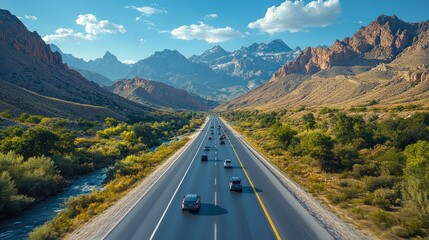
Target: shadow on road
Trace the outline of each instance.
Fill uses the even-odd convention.
[[[201,207],[199,212],[190,212],[193,214],[198,215],[211,216],[227,214],[228,212],[227,210],[219,206],[209,203],[203,203],[202,202]]]
[[[254,194],[255,193],[252,187],[250,186],[243,186],[242,189],[242,193]],[[255,187],[256,192],[264,192],[260,189]]]

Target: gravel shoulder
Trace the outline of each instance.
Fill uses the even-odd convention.
[[[134,188],[128,193],[105,211],[91,220],[80,228],[67,235],[64,239],[104,239],[110,232],[128,213],[147,193],[152,187],[163,175],[178,158],[189,146],[193,142],[200,132],[202,128],[204,128],[208,121],[208,117],[204,124],[197,131],[190,135],[190,139],[186,145],[179,150],[162,164],[155,169],[152,173],[142,180],[140,184]]]
[[[357,230],[351,225],[345,222],[334,214],[323,207],[312,195],[308,193],[299,185],[292,180],[272,163],[269,159],[261,154],[248,143],[243,136],[233,129],[222,117],[221,119],[229,129],[248,149],[252,154],[256,156],[282,184],[300,203],[335,239],[354,239],[359,240],[370,239],[370,238]]]

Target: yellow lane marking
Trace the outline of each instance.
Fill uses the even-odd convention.
[[[278,232],[276,227],[273,222],[264,204],[254,186],[253,183],[250,178],[242,163],[242,162],[236,151],[229,138],[228,139],[228,140],[244,172],[255,194],[267,219],[268,220],[273,231],[277,239],[280,240],[281,238]]]

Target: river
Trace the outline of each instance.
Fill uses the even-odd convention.
[[[68,198],[91,192],[94,187],[97,189],[101,189],[104,180],[106,176],[106,167],[105,169],[101,169],[85,175],[83,175],[78,178],[70,180],[71,185],[65,191],[36,204],[31,208],[24,211],[21,215],[3,220],[0,220],[0,239],[10,240],[27,239],[27,235],[35,228],[54,218],[62,209],[62,203]]]

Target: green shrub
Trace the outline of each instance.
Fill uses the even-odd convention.
[[[367,190],[373,192],[378,189],[383,188],[393,188],[393,187],[395,183],[395,177],[386,175],[380,175],[382,176],[374,177],[365,177],[363,180],[365,184]]]
[[[395,203],[398,197],[398,195],[396,191],[392,189],[381,188],[376,190],[375,189],[374,194],[373,205],[385,210],[389,210]]]
[[[376,212],[371,215],[373,216],[371,216],[375,224],[379,227],[383,229],[386,229],[398,224],[398,219],[397,219],[391,214],[383,210],[377,210]]]

